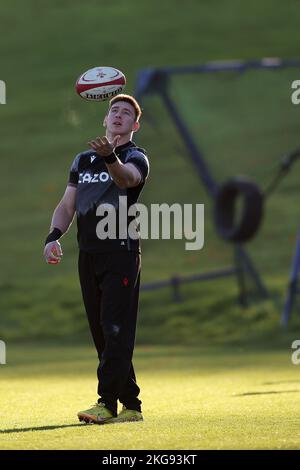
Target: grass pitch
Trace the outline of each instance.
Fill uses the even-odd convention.
[[[7,364],[1,366],[1,386],[0,449],[92,449],[105,450],[124,449],[128,450],[141,449],[300,449],[299,412],[299,369],[291,363],[291,350],[253,352],[242,348],[230,349],[209,349],[153,347],[138,347],[135,356],[135,366],[142,392],[144,422],[99,425],[85,425],[78,422],[76,413],[96,401],[96,359],[92,346],[27,345],[9,345],[7,353]]]

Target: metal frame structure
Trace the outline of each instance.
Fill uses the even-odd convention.
[[[169,81],[172,76],[182,74],[209,73],[217,73],[227,71],[234,71],[238,73],[243,73],[251,69],[279,69],[300,66],[300,60],[285,60],[277,58],[265,58],[260,60],[212,62],[206,64],[193,66],[152,68],[141,70],[138,74],[135,93],[136,98],[141,102],[146,95],[151,95],[156,94],[160,96],[179,134],[183,140],[188,151],[189,156],[206,190],[211,197],[215,198],[218,186],[209,169],[201,150],[197,145],[169,93]],[[169,285],[173,286],[174,292],[174,299],[178,301],[181,299],[179,288],[180,283],[220,278],[232,275],[236,275],[239,288],[239,300],[242,305],[247,306],[247,296],[245,278],[246,274],[253,280],[260,298],[266,298],[268,295],[267,290],[263,284],[258,272],[242,244],[234,243],[234,266],[229,268],[201,274],[193,276],[179,277],[176,276],[166,281],[158,281],[141,286],[143,290],[152,290]]]
[[[287,326],[291,315],[292,309],[296,299],[296,295],[300,293],[299,283],[300,261],[300,229],[298,232],[295,251],[294,256],[292,262],[291,270],[287,292],[283,311],[281,317],[281,323],[283,326]]]

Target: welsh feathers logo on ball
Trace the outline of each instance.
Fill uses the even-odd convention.
[[[115,68],[103,66],[104,67],[95,67],[83,73],[76,82],[75,88],[77,93],[84,99],[91,101],[105,101],[118,94],[122,91],[126,83],[125,75],[119,70]]]

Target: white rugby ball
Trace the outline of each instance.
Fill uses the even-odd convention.
[[[118,69],[111,67],[104,66],[102,67],[95,67],[82,74],[78,79],[75,86],[77,93],[83,98],[90,101],[105,101],[118,94],[122,91],[126,83],[125,75]]]

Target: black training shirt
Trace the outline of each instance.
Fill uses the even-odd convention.
[[[140,251],[140,239],[135,240],[128,235],[126,239],[119,237],[118,216],[119,200],[119,196],[127,196],[127,206],[128,208],[137,202],[144,185],[149,172],[149,162],[144,150],[137,147],[133,141],[128,142],[115,148],[115,153],[122,163],[130,163],[134,164],[141,174],[142,179],[139,185],[131,188],[121,189],[114,183],[108,171],[103,158],[94,151],[90,150],[81,153],[76,156],[71,166],[68,185],[77,187],[76,196],[76,203],[77,225],[78,230],[77,237],[80,250],[88,252],[124,251]],[[98,239],[96,231],[97,224],[105,216],[95,215],[99,205],[107,203],[113,205],[116,209],[116,213],[117,239]],[[135,217],[128,217],[127,226],[130,222]]]

